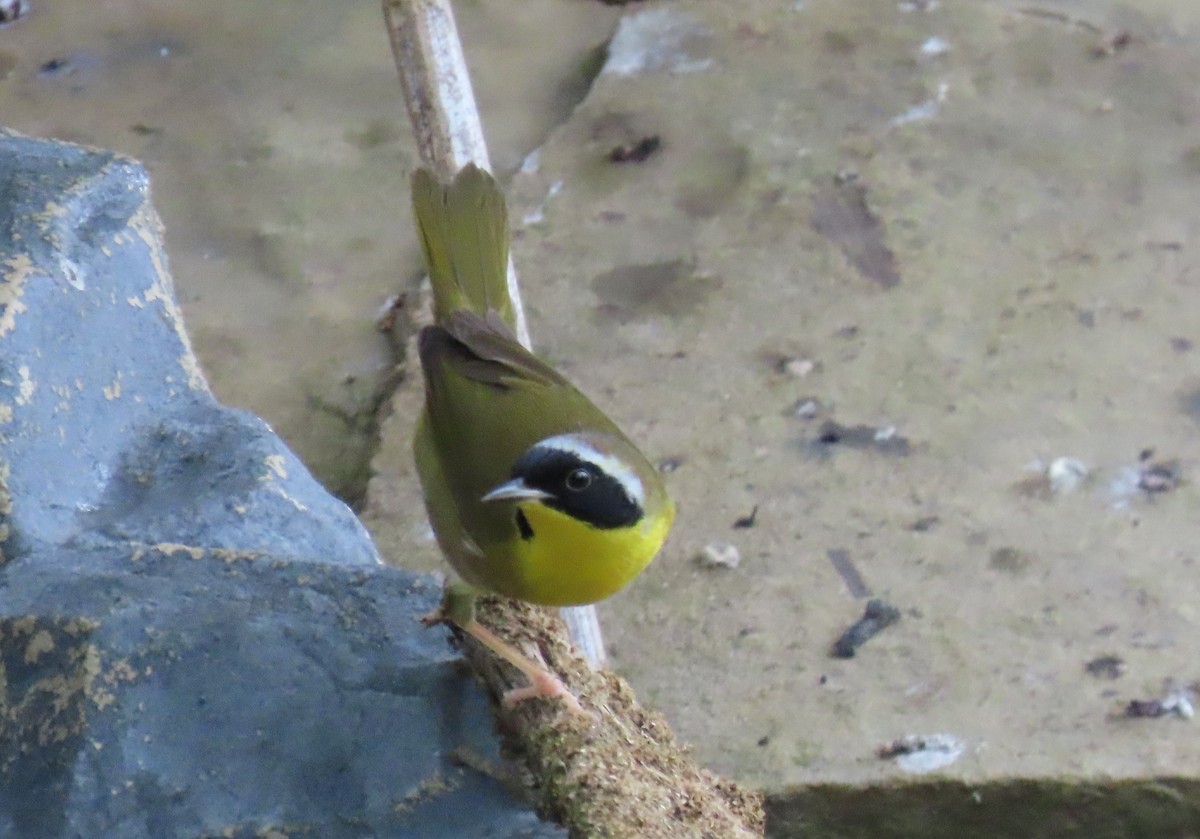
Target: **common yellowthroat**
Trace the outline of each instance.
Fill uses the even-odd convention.
[[[639,574],[659,551],[674,519],[674,508],[657,470],[615,424],[571,383],[521,345],[514,334],[514,308],[507,289],[509,234],[504,196],[490,174],[469,164],[447,186],[426,170],[418,169],[411,180],[414,215],[432,286],[435,324],[422,329],[417,346],[425,379],[425,407],[414,438],[414,454],[428,513],[440,546],[452,566],[470,586],[545,606],[588,605],[612,595]],[[510,702],[528,695],[564,692],[557,679],[488,632],[468,611],[455,610],[450,618],[528,674],[534,687],[509,693]]]

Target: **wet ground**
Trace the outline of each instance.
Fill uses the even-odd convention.
[[[905,767],[876,749],[908,735],[949,734],[945,772],[970,781],[1016,775],[1131,776],[1197,773],[1200,746],[1178,703],[1161,718],[1125,719],[1129,701],[1195,696],[1200,392],[1200,214],[1200,9],[1188,0],[1130,3],[907,2],[826,0],[634,4],[622,10],[579,0],[461,3],[458,13],[498,168],[509,173],[537,147],[537,163],[511,179],[515,242],[535,343],[664,463],[681,515],[663,557],[601,611],[615,664],[711,766],[756,785],[905,778]],[[402,563],[436,569],[407,456],[407,434],[420,397],[411,378],[395,383],[390,346],[375,330],[376,309],[390,294],[414,288],[419,262],[409,227],[405,175],[415,160],[377,4],[108,2],[33,2],[28,18],[0,32],[0,100],[9,128],[117,148],[150,165],[181,301],[197,350],[219,396],[266,416],[327,484],[354,500],[365,500],[364,514],[385,553]],[[902,616],[848,659],[831,658],[830,646],[873,596],[895,604]],[[597,77],[598,60],[621,15],[638,15],[655,53],[632,47]],[[714,541],[738,547],[737,568],[707,568],[694,557]]]

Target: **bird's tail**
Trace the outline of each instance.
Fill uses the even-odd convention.
[[[515,329],[515,314],[507,283],[509,236],[505,198],[492,175],[473,164],[467,164],[447,186],[426,168],[417,169],[412,178],[412,200],[415,220],[433,290],[435,322],[444,324],[453,312],[464,309],[486,318],[490,310],[496,312],[511,329]]]

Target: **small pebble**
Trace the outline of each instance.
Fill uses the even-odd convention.
[[[737,568],[741,560],[740,553],[737,547],[730,543],[720,542],[714,542],[705,546],[697,556],[697,560],[700,565],[707,568],[724,568],[733,569]]]
[[[1046,469],[1046,478],[1053,493],[1060,494],[1065,494],[1073,492],[1080,487],[1090,474],[1086,465],[1077,459],[1069,457],[1058,457],[1053,460]]]
[[[927,39],[922,45],[920,49],[920,53],[923,57],[930,58],[938,57],[944,55],[950,51],[951,47],[948,41],[939,37],[935,36]]]
[[[792,409],[792,414],[797,418],[806,420],[815,418],[821,413],[822,409],[821,403],[816,398],[804,398],[797,401]]]
[[[807,377],[816,368],[816,363],[810,359],[790,358],[782,361],[779,366],[781,372],[798,379]]]

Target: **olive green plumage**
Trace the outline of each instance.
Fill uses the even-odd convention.
[[[516,328],[514,309],[507,285],[509,239],[506,203],[494,180],[487,172],[471,164],[464,168],[449,187],[443,186],[429,170],[419,168],[412,177],[412,201],[418,234],[432,284],[436,323],[444,324],[455,311],[466,310],[486,318],[489,311],[495,312],[512,331]]]

